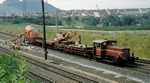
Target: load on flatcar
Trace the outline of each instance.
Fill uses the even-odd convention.
[[[40,31],[37,29],[31,26],[26,26],[25,28],[25,32],[22,37],[23,37],[22,40],[23,38],[23,42],[28,41],[30,43],[35,43],[36,42],[35,39],[41,39],[40,35]]]

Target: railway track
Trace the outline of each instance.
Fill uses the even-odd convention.
[[[137,66],[137,65],[128,65],[128,67],[125,67],[126,69],[129,69],[135,71],[141,72],[146,74],[150,74],[150,67],[148,67],[147,68],[142,66]],[[130,67],[129,67],[130,66]]]
[[[28,73],[25,77],[30,80],[34,80],[39,79],[41,81],[39,82],[46,83],[55,83],[55,82],[42,76],[37,73],[30,70],[28,70]],[[1,51],[6,54],[10,55],[10,50],[6,48],[0,47],[0,51]],[[21,59],[21,58],[20,57],[20,59]]]
[[[37,79],[41,80],[40,81],[40,82],[45,83],[55,83],[55,82],[42,76],[37,73],[30,70],[27,71],[29,72],[25,77],[30,80]]]
[[[133,67],[133,69],[138,71],[141,72],[148,74],[150,74],[150,60],[139,59],[135,64]]]
[[[70,79],[74,80],[80,83],[100,83],[92,79],[84,77],[74,73],[68,71],[60,68],[59,67],[55,67],[48,64],[46,64],[41,61],[34,59],[28,58],[30,57],[23,56],[23,58],[25,58],[27,62],[29,62],[33,64],[46,70],[49,71],[53,72],[66,77]]]
[[[150,64],[150,60],[149,60],[140,59],[136,62],[146,64]]]
[[[1,34],[9,36],[15,37],[15,35],[3,32],[0,31],[0,35]]]
[[[30,58],[26,56],[22,56],[25,60],[26,58],[26,61],[37,66],[42,68],[48,71],[50,71],[66,77],[70,79],[74,80],[80,83],[100,83],[96,81],[89,78],[84,77],[70,72],[66,70],[61,69],[56,67],[54,67],[50,65],[43,63],[40,61],[33,59]],[[25,77],[31,80],[37,78],[43,79],[40,81],[44,81],[45,82],[46,80],[46,83],[55,83],[53,82],[50,80],[49,80],[42,76],[34,72],[30,71],[29,70],[29,74]],[[0,47],[0,50],[7,54],[10,54],[10,50],[6,49],[7,48]]]

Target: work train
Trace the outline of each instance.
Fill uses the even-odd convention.
[[[46,46],[51,48],[52,49],[60,50],[61,51],[71,53],[77,54],[89,57],[93,59],[100,60],[110,61],[114,63],[128,63],[132,64],[139,58],[134,56],[134,53],[130,53],[130,48],[126,47],[124,47],[116,46],[117,41],[113,40],[108,40],[104,39],[96,40],[93,41],[93,46],[89,46],[81,44],[81,38],[80,34],[78,34],[75,32],[69,31],[65,33],[60,33],[56,35],[56,39],[54,40],[46,40]],[[28,41],[30,43],[35,43],[42,44],[43,40],[42,36],[41,38],[39,30],[36,29],[31,26],[27,26],[25,27],[24,42]],[[79,43],[77,44],[73,41],[68,40],[71,39],[72,35],[79,37]]]

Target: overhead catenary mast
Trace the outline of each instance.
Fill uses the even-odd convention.
[[[27,15],[26,6],[26,0],[22,0],[23,4],[23,16],[26,16]]]
[[[56,34],[58,34],[58,19],[57,15],[58,17],[57,11],[56,9],[55,21],[56,19],[55,25],[56,23]]]

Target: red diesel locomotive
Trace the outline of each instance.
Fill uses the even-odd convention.
[[[134,54],[135,53],[130,53],[130,48],[126,47],[124,47],[116,46],[117,41],[111,40],[94,40],[93,42],[94,44],[93,53],[92,53],[94,58],[102,60],[107,60],[111,61],[115,63],[132,63],[132,65],[135,61],[135,60],[139,59],[136,57],[135,59]]]

